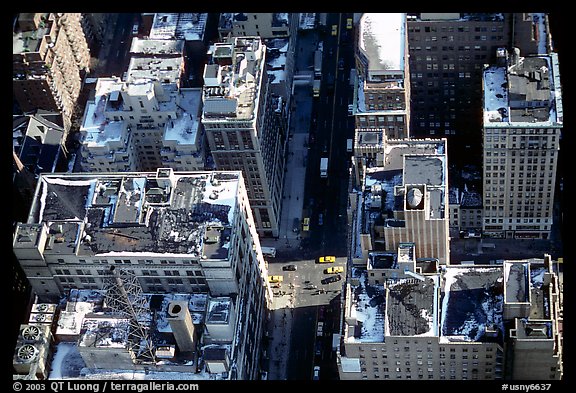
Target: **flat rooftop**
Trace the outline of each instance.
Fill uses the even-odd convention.
[[[387,285],[388,293],[386,307],[386,335],[393,336],[438,336],[438,331],[436,322],[437,318],[438,308],[437,296],[439,288],[439,280],[437,276],[425,277],[424,281],[409,279],[400,280],[396,283]]]
[[[414,184],[419,185],[425,184],[429,193],[430,209],[434,218],[439,218],[444,207],[444,194],[448,192],[447,187],[446,142],[442,139],[434,140],[388,140],[384,149],[384,166],[367,168],[364,189],[367,196],[374,195],[376,190],[382,190],[384,210],[401,210],[403,206],[402,200],[396,191],[397,187]]]
[[[548,270],[541,258],[517,261],[504,261],[504,266],[447,266],[440,273],[430,268],[430,274],[421,275],[417,278],[390,279],[380,284],[370,284],[368,279],[369,269],[353,267],[348,281],[350,292],[345,307],[345,318],[347,322],[346,343],[383,343],[389,336],[402,336],[406,337],[427,336],[438,337],[440,344],[463,342],[496,342],[502,344],[505,332],[503,318],[505,286],[508,301],[516,302],[529,298],[526,292],[530,291],[530,315],[526,325],[526,337],[533,329],[540,329],[540,325],[546,325],[544,337],[550,336],[551,325],[545,320],[550,318],[550,303],[544,283],[544,275]],[[372,257],[391,253],[372,253]],[[422,262],[435,264],[431,260]]]
[[[403,71],[405,62],[405,45],[406,33],[405,28],[406,14],[402,13],[365,13],[360,20],[359,45],[361,49],[367,56],[369,63],[369,71],[380,72],[387,71]]]
[[[207,13],[155,13],[154,20],[149,36],[152,39],[180,39],[188,41],[194,41],[203,40],[206,27]]]
[[[127,72],[127,77],[126,82],[130,83],[135,80],[144,79],[156,80],[165,83],[175,83],[179,81],[182,73],[183,58],[178,57],[162,58],[157,58],[152,55],[149,57],[131,57]]]
[[[503,315],[504,292],[503,273],[503,267],[453,267],[447,267],[442,277],[443,281],[443,289],[440,325],[441,323],[441,342],[456,342],[460,341],[471,342],[502,342],[504,336]]]
[[[563,122],[563,112],[557,56],[548,56],[528,57],[520,58],[507,67],[499,66],[490,66],[484,70],[484,127],[504,127],[512,125],[527,126],[536,123],[542,123],[555,124]]]
[[[115,102],[122,102],[118,100],[120,92],[123,88],[123,84],[119,78],[99,78],[97,83],[94,101],[89,101],[86,105],[83,123],[80,130],[84,137],[83,143],[90,147],[103,146],[112,141],[121,142],[127,137],[127,124],[123,121],[110,121],[106,119],[106,109]]]
[[[267,70],[264,62],[266,50],[259,37],[235,37],[232,42],[218,43],[212,48],[212,56],[214,64],[206,64],[204,77],[203,116],[203,121],[242,120],[251,120],[254,116],[255,106],[259,99],[259,87],[263,73]]]
[[[144,39],[137,37],[133,37],[130,50],[131,56],[145,56],[154,55],[159,57],[182,56],[183,54],[185,40],[155,39]]]
[[[47,252],[93,256],[152,255],[187,255],[192,258],[227,259],[230,234],[229,228],[234,221],[241,172],[183,172],[173,174],[172,179],[158,178],[155,173],[87,174],[56,174],[42,176],[36,198],[36,209],[28,223],[48,223],[51,233],[47,245],[58,249],[50,248]],[[33,241],[33,232],[27,236]],[[212,233],[209,242],[206,233]]]
[[[164,134],[164,140],[176,141],[180,144],[196,144],[200,125],[200,116],[202,104],[202,89],[183,88],[179,90],[178,107],[181,112],[176,119],[172,119],[166,122]]]

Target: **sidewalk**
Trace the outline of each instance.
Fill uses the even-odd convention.
[[[273,307],[270,320],[267,329],[270,334],[270,341],[269,352],[270,360],[268,374],[268,380],[287,380],[287,367],[290,353],[292,320],[294,307],[294,292],[284,289],[288,294],[280,296],[275,296],[273,302]]]
[[[284,184],[279,233],[278,239],[270,238],[262,238],[260,243],[264,246],[275,247],[281,256],[282,251],[293,251],[299,249],[301,236],[301,224],[303,219],[302,212],[304,204],[305,183],[308,153],[307,145],[311,115],[312,99],[309,86],[299,86],[295,88],[294,99],[296,110],[292,114],[291,124],[289,126],[289,137]],[[299,221],[298,232],[294,231],[295,218]]]

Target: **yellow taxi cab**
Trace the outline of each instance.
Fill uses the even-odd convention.
[[[337,36],[337,25],[332,25],[332,33],[331,31],[332,36]]]
[[[323,256],[319,258],[318,262],[321,263],[331,263],[335,262],[336,259],[335,256]]]
[[[268,281],[271,283],[281,283],[283,280],[283,276],[279,275],[268,276]]]
[[[328,274],[333,274],[342,273],[344,272],[344,268],[341,266],[336,266],[334,267],[326,268],[324,272]]]
[[[353,23],[352,18],[347,18],[346,28],[348,29],[352,29]]]

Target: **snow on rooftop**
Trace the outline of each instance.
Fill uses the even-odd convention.
[[[405,24],[406,15],[403,13],[365,13],[360,22],[360,47],[366,54],[370,62],[369,67],[370,70],[404,70]]]
[[[488,124],[491,122],[504,122],[508,121],[509,110],[508,97],[508,93],[506,71],[504,67],[491,66],[484,71],[484,123]]]
[[[200,121],[198,114],[201,106],[202,94],[201,90],[195,90],[181,89],[179,92],[179,107],[184,111],[175,119],[167,121],[167,123],[164,134],[164,140],[174,140],[181,144],[196,144]]]
[[[212,204],[226,205],[230,207],[228,214],[228,223],[233,223],[235,208],[237,200],[239,183],[237,177],[231,181],[226,181],[220,180],[219,184],[212,182],[207,182],[203,200],[201,201]]]
[[[544,276],[547,271],[547,270],[544,266],[538,267],[533,266],[535,265],[531,265],[530,268],[530,283],[532,288],[538,288],[538,289],[542,287],[544,280]]]
[[[500,338],[503,328],[502,322],[503,314],[503,274],[502,267],[484,268],[471,267],[467,268],[455,267],[447,267],[443,275],[444,283],[444,292],[442,300],[441,319],[441,342],[460,341],[483,341],[487,337],[486,330],[495,326],[499,330]]]
[[[89,147],[98,146],[105,146],[106,143],[112,141],[122,141],[124,126],[124,121],[110,121],[106,120],[105,111],[109,95],[115,92],[120,92],[121,86],[116,79],[100,78],[99,80],[94,102],[89,102],[86,107],[86,112],[84,120],[80,130],[84,135],[84,141]]]
[[[209,294],[164,294],[158,296],[163,296],[161,309],[156,316],[156,327],[159,332],[164,333],[171,333],[172,330],[167,319],[167,312],[169,303],[174,300],[183,300],[188,302],[188,306],[193,323],[197,325],[203,323],[205,315],[204,316],[208,295]]]
[[[384,291],[383,285],[368,285],[367,271],[363,271],[359,279],[360,286],[353,288],[353,295],[351,311],[351,317],[356,319],[361,325],[360,337],[350,337],[347,342],[384,342],[384,320],[385,316]],[[367,291],[368,286],[372,295],[371,297]],[[374,301],[377,297],[378,301]]]
[[[48,377],[49,380],[57,379],[61,379],[73,377],[78,377],[81,369],[85,367],[85,364],[78,350],[76,343],[60,342],[55,346],[55,350],[50,366],[50,373]]]
[[[546,44],[547,38],[547,33],[545,27],[545,18],[546,18],[544,13],[532,13],[533,23],[537,24],[538,38],[538,54],[547,54]]]
[[[314,29],[315,25],[316,13],[300,13],[299,24],[299,28],[302,29]]]

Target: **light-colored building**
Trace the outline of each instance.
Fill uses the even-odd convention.
[[[359,167],[361,186],[350,194],[348,218],[352,225],[352,256],[354,263],[363,264],[369,251],[394,250],[402,243],[415,242],[417,257],[437,258],[441,264],[449,264],[448,172],[447,168],[446,141],[442,139],[434,140],[430,139],[422,140],[409,139],[385,140],[382,150],[384,165],[379,167]]]
[[[208,17],[208,13],[155,13],[151,29],[148,35],[150,39],[157,40],[184,40],[188,42],[197,41],[203,42],[205,39],[206,29],[206,25]]]
[[[253,210],[254,221],[260,236],[279,236],[279,222],[284,174],[286,134],[284,107],[281,98],[270,93],[265,57],[266,48],[258,37],[234,37],[226,42],[216,44],[210,48],[211,59],[205,67],[204,78],[202,124],[206,133],[211,154],[217,170],[242,170],[250,203]]]
[[[261,340],[263,336],[267,312],[271,306],[272,293],[267,280],[267,267],[262,254],[241,172],[175,172],[168,168],[162,168],[154,172],[133,172],[106,174],[53,174],[40,177],[28,222],[18,224],[13,239],[14,253],[39,299],[57,299],[72,289],[98,290],[104,286],[112,268],[129,271],[145,293],[172,293],[207,294],[212,297],[234,297],[230,307],[230,318],[219,321],[214,311],[208,321],[216,326],[210,331],[213,339],[229,337],[234,361],[230,366],[230,379],[254,379],[259,375],[262,352]],[[225,336],[231,329],[223,326],[230,322],[234,324],[233,337]]]
[[[149,170],[155,170],[160,167],[169,167],[179,171],[203,170],[205,166],[205,151],[204,134],[199,120],[201,111],[201,88],[178,88],[175,82],[179,71],[166,69],[164,76],[159,75],[159,69],[134,69],[129,82],[123,82],[118,78],[99,78],[96,82],[94,99],[88,101],[80,130],[82,146],[81,164],[83,169],[90,172],[107,172]],[[157,60],[158,62],[173,60],[174,65],[181,62],[177,58]]]
[[[509,55],[504,48],[498,52],[499,64],[485,68],[483,82],[483,193],[484,215],[483,232],[488,235],[511,238],[548,238],[553,220],[553,208],[559,147],[563,124],[562,94],[557,53],[546,56],[522,57],[517,49]]]
[[[260,36],[268,52],[266,61],[269,74],[274,76],[270,77],[270,87],[272,92],[283,97],[285,105],[289,107],[292,98],[293,90],[292,86],[295,70],[295,53],[297,34],[300,24],[300,14],[296,13],[221,13],[218,26],[220,41],[224,41],[229,37]]]
[[[357,380],[483,380],[504,379],[559,380],[562,374],[562,352],[558,328],[558,286],[549,255],[539,260],[507,261],[501,266],[450,266],[437,270],[437,265],[414,260],[414,244],[403,244],[396,252],[372,253],[365,267],[354,267],[346,285],[346,300],[343,312],[344,322],[341,342],[336,354],[340,379]]]
[[[13,91],[14,97],[23,112],[41,109],[61,112],[64,120],[64,129],[68,132],[71,126],[71,122],[82,85],[82,73],[88,70],[90,55],[84,33],[81,24],[82,15],[78,13],[22,13],[17,16],[13,33]]]
[[[409,138],[410,106],[410,79],[406,27],[406,13],[365,13],[360,19],[358,26],[358,43],[355,59],[357,74],[356,80],[350,82],[354,85],[353,114],[355,118],[355,135],[354,153],[356,157],[364,157],[378,165],[382,165],[381,157],[376,156],[382,147],[382,134],[391,139]],[[379,136],[369,140],[366,135],[360,135],[367,131],[376,132]]]

